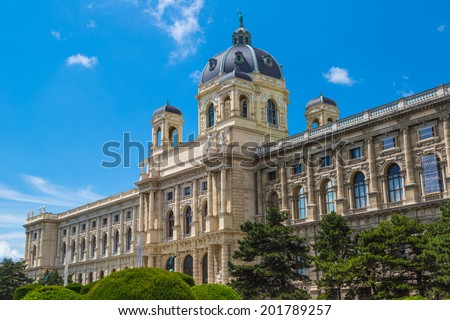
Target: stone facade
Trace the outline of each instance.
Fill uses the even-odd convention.
[[[153,140],[151,156],[141,164],[141,173],[135,189],[59,214],[41,213],[36,216],[29,216],[25,225],[26,235],[25,259],[28,275],[39,279],[47,269],[56,269],[62,274],[66,260],[73,280],[85,284],[124,268],[144,266],[168,268],[169,259],[175,255],[174,270],[192,275],[197,283],[225,283],[229,280],[228,263],[237,247],[237,241],[243,237],[239,227],[244,221],[265,221],[265,207],[271,203],[290,214],[289,224],[295,232],[312,242],[320,219],[332,210],[346,216],[355,233],[376,225],[394,212],[400,212],[428,223],[439,216],[439,207],[449,199],[450,179],[450,85],[445,85],[339,120],[339,110],[335,101],[321,96],[308,102],[306,116],[309,130],[288,137],[287,119],[288,91],[279,66],[273,58],[264,51],[252,47],[245,39],[252,39],[248,31],[241,26],[234,34],[232,47],[211,59],[205,67],[197,94],[199,135],[195,142],[181,143],[183,119],[181,110],[168,104],[154,112],[151,123]],[[234,52],[234,69],[227,69],[229,52]],[[313,281],[320,275],[309,269],[309,275]],[[316,289],[312,280],[308,289],[314,294]]]

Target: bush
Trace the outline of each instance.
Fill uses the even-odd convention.
[[[233,289],[230,286],[221,284],[203,284],[192,287],[192,290],[196,296],[197,300],[242,300],[242,297]]]
[[[84,286],[80,284],[75,282],[76,283],[71,283],[66,286],[66,288],[71,290],[77,293],[81,293],[80,292],[82,288]]]
[[[37,283],[32,283],[34,284],[30,284],[19,287],[14,291],[13,300],[20,300],[25,297],[25,295],[31,291],[38,288],[42,287],[43,286]]]
[[[171,272],[157,268],[134,268],[115,272],[100,280],[97,283],[86,296],[87,299],[98,300],[194,300],[195,298],[190,287],[178,276]]]
[[[195,280],[190,276],[184,273],[178,272],[172,272],[178,276],[191,287],[195,286]]]
[[[396,299],[397,300],[430,300],[427,298],[422,296],[416,295],[418,296],[408,296]]]
[[[69,289],[63,287],[57,286],[43,286],[32,291],[27,294],[22,300],[83,300],[83,297],[79,294]]]
[[[95,281],[91,283],[83,286],[81,287],[80,292],[81,295],[86,295],[91,290],[93,286],[95,286],[98,281]]]

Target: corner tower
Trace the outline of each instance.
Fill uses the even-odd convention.
[[[307,128],[311,129],[328,124],[339,119],[340,114],[337,103],[333,100],[329,98],[325,97],[320,92],[320,96],[316,98],[309,101],[306,106],[306,111],[305,115],[307,122]]]
[[[151,122],[152,128],[152,154],[154,155],[170,148],[178,146],[182,140],[182,128],[183,122],[182,112],[177,107],[170,105],[168,100],[165,105],[154,111]]]
[[[199,137],[206,136],[221,131],[228,131],[230,141],[242,142],[247,141],[273,141],[288,136],[287,115],[287,107],[289,103],[289,93],[286,87],[281,67],[276,60],[270,53],[252,46],[252,37],[250,33],[244,26],[242,16],[240,16],[240,25],[232,35],[232,45],[228,48],[210,59],[204,68],[199,82],[197,95],[198,107]]]

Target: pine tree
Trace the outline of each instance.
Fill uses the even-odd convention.
[[[19,287],[32,282],[32,279],[28,278],[24,272],[25,266],[24,262],[15,262],[11,259],[5,258],[0,264],[0,300],[11,300],[13,297],[15,289]]]
[[[47,269],[44,275],[38,282],[39,283],[42,285],[53,285],[62,286],[64,282],[64,280],[62,276],[60,275],[59,274],[57,270],[53,269],[50,271]]]
[[[295,282],[309,280],[302,271],[309,267],[311,259],[308,254],[309,248],[305,243],[305,239],[295,235],[290,227],[282,224],[288,217],[287,213],[280,213],[277,208],[272,207],[267,210],[267,223],[255,222],[248,221],[241,225],[241,229],[245,234],[244,238],[238,242],[240,246],[232,258],[242,260],[243,264],[229,263],[230,274],[233,278],[229,283],[246,299],[278,298],[287,299],[291,298],[300,299],[307,299],[307,294],[303,291],[298,289]]]
[[[344,217],[332,211],[319,222],[319,229],[315,237],[315,241],[313,246],[316,251],[316,256],[314,260],[316,269],[322,271],[320,279],[316,281],[317,285],[325,290],[325,297],[330,300],[337,297],[338,301],[342,298],[341,289],[346,283],[348,279],[348,259],[354,256],[353,245],[351,237],[352,232]]]

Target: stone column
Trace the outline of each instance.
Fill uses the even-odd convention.
[[[405,183],[405,197],[408,203],[417,203],[418,192],[417,185],[415,179],[414,167],[414,163],[412,155],[412,151],[410,133],[409,127],[405,127],[403,130],[404,149],[405,159],[406,172]]]
[[[206,232],[214,231],[217,230],[218,226],[218,221],[217,216],[215,216],[216,211],[217,207],[217,199],[215,202],[216,196],[216,192],[217,190],[213,172],[208,172],[208,182],[207,199],[208,197],[207,207],[208,211],[206,221]]]
[[[308,216],[309,216],[313,218],[313,220],[319,220],[318,217],[317,206],[315,196],[314,172],[314,166],[313,168],[314,163],[312,157],[313,156],[309,156],[309,161],[307,161],[308,168],[307,168],[308,190],[308,200],[307,198]]]
[[[221,249],[221,264],[222,280],[222,284],[224,284],[228,283],[229,277],[228,263],[229,259],[229,245],[227,244],[222,244]]]
[[[196,284],[200,284],[201,283],[200,270],[199,253],[198,255],[197,249],[194,249],[193,252],[192,257],[193,255],[193,277]]]
[[[219,223],[219,229],[224,230],[228,230],[232,228],[232,217],[227,211],[227,202],[228,194],[227,196],[228,184],[227,174],[228,174],[226,167],[222,167],[220,171],[220,200]]]
[[[214,260],[214,246],[212,245],[208,245],[208,254],[207,258],[208,262],[208,283],[213,284],[215,283]]]
[[[27,231],[26,234],[25,248],[24,255],[24,260],[26,261],[30,259],[30,255],[29,251],[30,245],[30,240],[32,236],[31,236],[29,231]],[[29,260],[28,262],[28,266],[32,265],[31,264]]]
[[[263,197],[262,178],[262,172],[259,168],[256,173],[256,182],[257,202],[257,216],[261,217],[262,216],[264,212],[263,203]]]
[[[173,237],[174,241],[179,239],[181,234],[180,233],[181,230],[180,225],[180,185],[176,185],[175,187],[175,191],[174,210],[174,214],[175,218],[174,223]]]
[[[112,250],[113,246],[112,242],[114,235],[113,236],[112,225],[113,215],[110,213],[108,216],[108,235],[107,252],[107,256],[112,256]],[[77,233],[77,239],[79,238]],[[77,243],[77,247],[78,249],[78,245]]]
[[[447,180],[447,191],[450,192],[450,116],[448,115],[443,119],[444,123],[444,134],[445,138],[446,154],[447,168],[446,172]]]
[[[43,239],[44,235],[42,228],[43,227],[41,227],[38,232],[38,237],[37,250],[36,257],[37,261],[36,266],[41,266],[43,257],[42,258],[43,252],[43,247],[44,243]]]
[[[85,250],[86,248],[85,257],[85,261],[87,261],[91,259],[91,248],[92,250],[91,241],[91,236],[90,232],[91,228],[91,220],[88,219],[86,222],[86,239],[85,243],[86,245]]]
[[[347,199],[345,195],[344,178],[343,167],[342,150],[343,149],[339,148],[336,153],[336,166],[337,186],[336,209],[337,213],[345,215],[348,213],[348,206]]]
[[[197,236],[199,232],[199,219],[198,198],[198,193],[199,195],[198,188],[199,183],[198,179],[194,179],[192,189],[193,187],[192,198],[192,224],[191,233],[193,236]]]
[[[96,243],[95,258],[98,259],[100,258],[101,254],[101,233],[100,231],[101,227],[100,222],[101,224],[101,220],[100,216],[97,217],[96,228],[97,228],[96,233]],[[69,251],[68,249],[67,251]]]
[[[144,231],[144,216],[145,212],[144,203],[144,194],[142,193],[140,193],[139,208],[139,227],[138,231],[140,232]]]
[[[123,210],[120,210],[119,213],[119,233],[120,237],[119,246],[119,254],[123,254],[124,252],[124,245],[126,237],[126,236],[124,233],[124,217]]]
[[[281,193],[281,211],[285,211],[284,212],[288,211],[287,192],[287,181],[286,164],[284,163],[283,162],[280,166],[280,173]]]
[[[156,232],[157,226],[155,229],[155,221],[160,219],[156,217],[156,215],[158,211],[158,204],[154,202],[156,202],[156,195],[155,197],[156,192],[155,190],[151,190],[149,196],[149,224],[147,232],[148,237],[147,241],[143,243],[147,243],[148,242],[153,243],[157,242],[157,230]]]
[[[378,186],[378,181],[376,165],[376,158],[375,154],[373,138],[369,137],[367,140],[368,155],[370,180],[368,196],[369,204],[369,210],[376,210],[380,208],[380,202]]]

